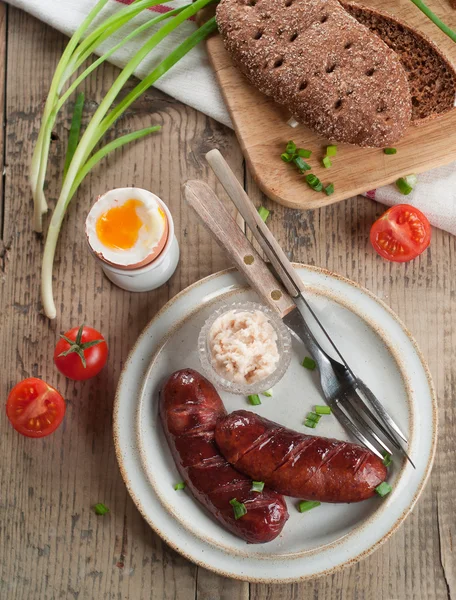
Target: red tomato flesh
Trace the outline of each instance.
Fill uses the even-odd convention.
[[[16,385],[11,391],[7,399],[6,410],[8,418],[15,429],[24,436],[36,438],[44,437],[54,432],[63,420],[66,408],[64,400],[58,391],[40,379],[36,378],[27,378]]]
[[[380,255],[388,260],[398,262],[404,262],[412,260],[422,253],[430,245],[431,233],[430,223],[424,214],[416,208],[407,204],[400,204],[389,209],[373,224],[370,234],[370,239],[374,248]]]
[[[99,373],[106,363],[108,355],[108,346],[102,334],[96,330],[90,327],[82,326],[84,327],[75,327],[65,333],[57,343],[54,352],[54,361],[56,366],[61,373],[72,380],[85,380],[93,377]],[[67,352],[73,347],[73,343],[76,351]],[[85,358],[83,362],[81,355]],[[65,357],[62,353],[67,353]]]

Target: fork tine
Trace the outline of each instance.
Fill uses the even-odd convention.
[[[392,455],[393,451],[381,440],[373,428],[369,425],[368,421],[355,409],[359,409],[363,410],[362,402],[356,394],[352,395],[346,393],[343,398],[348,401],[348,406],[344,405],[345,410],[352,420],[356,422],[359,427],[367,432],[386,453]]]
[[[338,419],[340,423],[354,435],[357,439],[377,456],[383,460],[384,457],[382,455],[374,445],[365,437],[361,431],[357,426],[346,414],[339,404],[338,400],[334,400],[330,404],[333,412]]]

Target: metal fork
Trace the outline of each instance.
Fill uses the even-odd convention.
[[[354,436],[379,457],[383,458],[385,453],[393,455],[393,447],[406,457],[410,464],[415,468],[402,443],[407,443],[407,438],[377,398],[362,380],[355,375],[340,352],[304,296],[304,285],[275,238],[259,216],[257,211],[243,188],[218,150],[212,150],[206,156],[211,167],[275,269],[277,277],[293,299],[298,309],[291,312],[283,318],[284,323],[303,341],[318,366],[322,391],[327,403],[343,426],[351,432]],[[307,322],[308,314],[312,317],[331,345],[341,362],[331,357],[321,346],[315,337]]]

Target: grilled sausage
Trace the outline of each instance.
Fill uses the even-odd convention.
[[[216,428],[216,442],[222,454],[235,468],[282,494],[305,499],[327,502],[356,502],[364,500],[374,495],[375,489],[386,477],[387,471],[381,460],[370,451],[358,445],[336,440],[302,434],[288,429],[248,411],[239,410],[220,420]]]
[[[194,370],[186,369],[172,374],[164,386],[160,397],[160,414],[169,445],[179,471],[195,497],[228,529],[241,538],[251,543],[263,543],[273,540],[281,531],[288,517],[286,503],[281,495],[266,489],[259,493],[251,491],[251,479],[235,470],[221,455],[215,444],[215,427],[217,420],[226,416],[226,411],[217,392],[211,383]],[[230,500],[235,499],[246,506],[247,513],[236,521]]]

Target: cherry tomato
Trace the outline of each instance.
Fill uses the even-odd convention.
[[[58,391],[39,378],[27,378],[16,385],[11,391],[7,399],[6,410],[8,418],[15,429],[24,436],[35,438],[44,437],[54,432],[63,420],[66,408],[64,400]]]
[[[423,213],[413,206],[406,204],[400,204],[389,209],[373,224],[370,234],[370,240],[375,250],[383,257],[390,261],[401,262],[410,261],[419,255],[429,246],[431,237],[431,229],[429,221]]]
[[[56,346],[54,353],[54,362],[60,372],[67,377],[74,380],[85,380],[93,377],[99,373],[106,363],[108,354],[108,348],[105,340],[101,333],[94,329],[89,327],[81,326],[72,329],[62,335]]]

